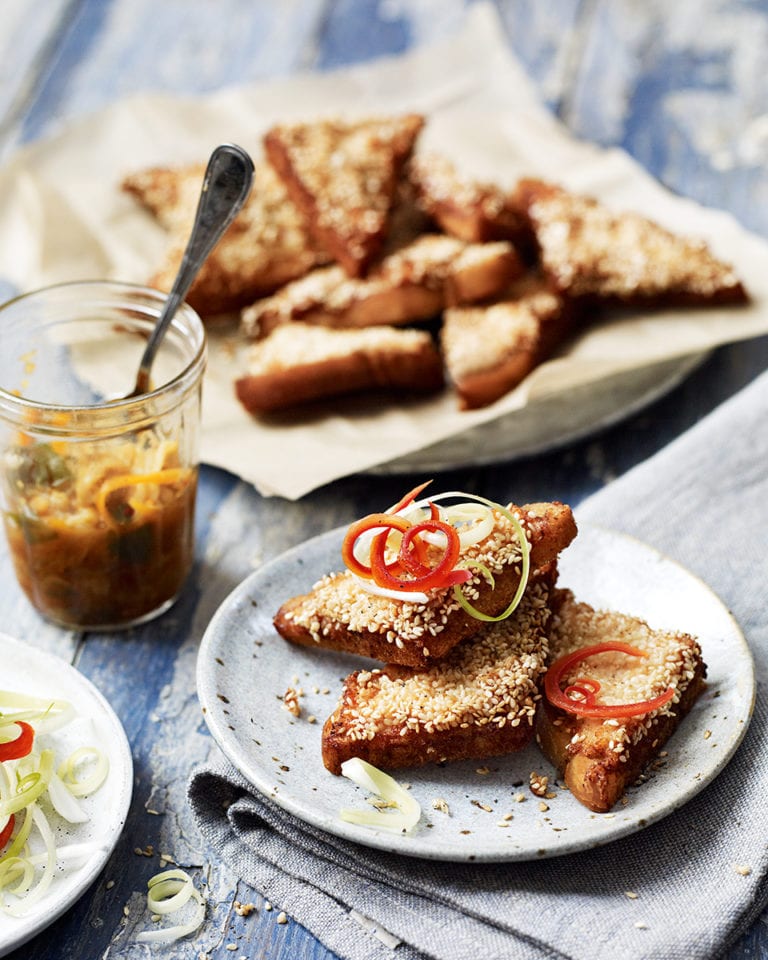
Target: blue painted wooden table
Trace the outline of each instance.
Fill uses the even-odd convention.
[[[0,621],[6,631],[67,658],[107,696],[126,728],[135,761],[134,798],[125,831],[107,868],[76,906],[13,957],[80,958],[145,956],[131,935],[144,921],[144,886],[165,853],[206,883],[209,895],[207,921],[196,937],[160,952],[165,957],[237,957],[328,960],[333,956],[295,922],[277,925],[277,912],[204,851],[184,800],[190,766],[206,759],[214,748],[203,724],[195,691],[195,655],[206,623],[227,594],[252,568],[309,536],[391,503],[417,477],[349,476],[294,502],[262,497],[231,474],[205,466],[199,489],[196,569],[176,607],[157,622],[123,635],[73,635],[40,621],[16,587],[4,545],[0,549]],[[630,0],[554,0],[539,4],[500,0],[497,7],[507,42],[528,70],[543,100],[574,134],[602,145],[621,145],[671,190],[735,214],[744,226],[768,238],[768,73],[764,70],[768,1],[680,0],[674,4],[639,4]],[[0,40],[0,150],[6,159],[18,145],[50,135],[75,118],[139,90],[195,94],[306,69],[324,70],[401,51],[459,30],[468,3],[463,0],[143,0],[4,0]],[[447,486],[510,500],[560,499],[573,504],[656,451],[760,373],[768,363],[768,338],[718,349],[675,391],[617,426],[555,452],[516,462],[454,470],[445,480]],[[727,954],[733,960],[768,956],[768,929],[759,921]],[[253,901],[260,908],[245,919],[234,910],[234,901]],[[149,845],[157,852],[152,858],[133,853]]]

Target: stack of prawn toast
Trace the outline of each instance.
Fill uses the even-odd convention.
[[[503,506],[480,500],[491,513],[472,519],[453,572],[440,570],[454,586],[438,586],[410,599],[406,573],[400,590],[367,588],[359,575],[379,575],[382,557],[391,569],[404,569],[414,540],[443,523],[466,524],[466,503],[440,514],[434,501],[413,499],[424,487],[418,487],[387,514],[371,514],[350,527],[342,552],[348,570],[324,576],[309,593],[286,600],[273,619],[277,631],[292,643],[344,651],[379,660],[383,666],[357,669],[346,678],[338,704],[323,726],[322,757],[327,770],[340,775],[344,762],[355,757],[386,769],[465,759],[482,759],[522,750],[533,740],[563,776],[575,799],[596,812],[608,812],[658,754],[703,690],[706,669],[697,640],[686,633],[653,629],[641,619],[614,611],[596,610],[557,586],[557,559],[577,533],[571,509],[558,502]],[[354,552],[360,536],[378,528],[379,549],[369,539],[370,568]],[[524,585],[520,535],[528,542],[530,566]],[[418,573],[430,580],[424,562],[430,554],[421,552]],[[456,602],[457,582],[467,603]],[[481,527],[477,536],[471,536],[473,523]],[[468,495],[446,494],[436,500]],[[393,531],[395,546],[386,547]]]
[[[509,618],[497,623],[482,624],[472,637],[452,648],[445,657],[422,670],[389,664],[382,669],[356,671],[346,678],[340,701],[322,729],[322,757],[327,770],[340,775],[342,763],[355,756],[378,767],[397,768],[446,761],[497,756],[521,750],[531,741],[541,675],[545,672],[548,646],[547,627],[551,616],[548,601],[557,574],[552,563],[531,578],[520,604]]]
[[[647,309],[745,303],[749,296],[730,265],[718,259],[701,240],[679,236],[637,212],[624,212],[532,176],[508,185],[475,181],[458,171],[450,158],[419,145],[426,118],[418,114],[348,118],[331,117],[276,124],[263,133],[251,197],[201,270],[190,291],[189,300],[207,322],[224,314],[238,319],[240,337],[255,344],[233,379],[240,404],[254,416],[352,392],[387,389],[393,397],[451,389],[461,410],[495,403],[601,314],[617,307]],[[148,282],[162,289],[171,288],[195,212],[204,163],[175,168],[149,168],[124,177],[122,185],[169,234],[166,263]],[[418,350],[429,366],[411,362],[398,378],[392,377],[392,353],[414,357],[408,336],[415,330],[434,341]],[[348,331],[346,337],[313,337],[316,349],[296,349],[308,324]],[[281,326],[302,324],[303,330],[279,333]],[[386,334],[370,337],[368,327],[386,328]],[[300,394],[290,388],[300,381]]]

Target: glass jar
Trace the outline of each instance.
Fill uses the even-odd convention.
[[[189,306],[179,307],[152,366],[152,391],[135,399],[123,399],[132,391],[142,352],[165,301],[165,295],[147,288],[111,282],[94,281],[60,284],[19,297],[0,308],[0,460],[3,519],[17,578],[28,599],[44,617],[66,628],[109,630],[131,626],[158,616],[174,603],[190,570],[194,554],[194,514],[197,482],[202,378],[207,350],[202,322]]]

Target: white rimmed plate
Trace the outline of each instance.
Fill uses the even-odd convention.
[[[60,658],[0,633],[1,688],[36,696],[69,700],[75,705],[78,716],[68,725],[41,738],[40,745],[55,748],[57,762],[79,746],[96,745],[108,756],[110,768],[106,781],[97,792],[80,802],[90,819],[84,824],[68,824],[51,811],[48,817],[58,844],[88,844],[92,851],[82,860],[60,866],[45,896],[22,917],[16,918],[0,913],[0,956],[4,956],[28,941],[47,927],[76,902],[101,871],[115,846],[125,824],[132,794],[133,770],[131,751],[122,725],[104,696],[78,671]]]
[[[645,783],[628,791],[627,803],[602,816],[583,807],[566,791],[557,790],[544,812],[527,788],[531,770],[557,777],[534,745],[507,757],[395,771],[400,782],[408,782],[424,813],[417,831],[406,835],[352,825],[339,819],[339,809],[356,805],[368,809],[364,794],[344,778],[332,776],[322,765],[320,746],[321,726],[335,705],[345,675],[367,661],[343,654],[289,645],[276,634],[271,619],[284,599],[307,590],[322,574],[339,568],[343,529],[331,531],[294,548],[252,574],[230,594],[211,621],[199,651],[197,671],[198,692],[208,726],[222,750],[254,788],[303,821],[332,834],[368,846],[423,858],[459,861],[515,861],[558,855],[595,847],[644,828],[681,806],[706,786],[728,763],[745,733],[754,705],[755,683],[752,659],[741,631],[720,600],[694,575],[648,546],[622,534],[581,523],[578,538],[560,557],[560,585],[571,587],[580,600],[645,618],[653,627],[682,629],[699,636],[708,670],[707,689],[667,746],[667,760]],[[300,717],[293,717],[279,699],[290,686],[303,688]],[[437,797],[447,801],[450,817],[431,806]],[[512,801],[517,792],[525,793],[526,803]]]

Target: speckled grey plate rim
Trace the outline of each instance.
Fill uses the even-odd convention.
[[[407,454],[371,467],[363,472],[375,475],[394,475],[416,471],[441,472],[472,464],[477,466],[517,460],[551,451],[587,438],[636,414],[675,389],[703,363],[710,353],[700,352],[624,371],[571,389],[535,398],[521,409],[510,412]]]
[[[699,636],[709,670],[708,687],[667,747],[669,758],[645,783],[627,791],[627,803],[604,815],[592,813],[558,787],[545,812],[528,789],[528,774],[534,769],[556,781],[556,773],[534,745],[507,757],[396,771],[397,779],[408,784],[422,806],[422,820],[415,832],[408,835],[356,826],[339,819],[342,807],[366,807],[365,794],[344,778],[331,776],[322,765],[320,745],[321,724],[334,707],[344,675],[367,661],[347,655],[289,645],[276,634],[270,620],[283,600],[307,589],[324,573],[339,567],[339,550],[345,527],[330,531],[289,550],[247,577],[220,606],[204,634],[197,660],[197,691],[210,732],[226,756],[257,791],[311,826],[365,846],[421,858],[453,861],[512,862],[567,854],[608,843],[646,827],[679,808],[709,784],[731,759],[746,731],[754,707],[755,681],[752,657],[738,624],[712,590],[689,571],[639,540],[596,526],[581,523],[577,539],[561,556],[559,585],[571,587],[579,599],[646,618],[652,626],[684,629]],[[300,718],[286,712],[279,698],[297,680],[304,692]],[[436,797],[448,800],[450,816],[431,808]],[[527,802],[514,803],[511,796],[521,791]],[[506,827],[499,826],[508,812],[513,815]]]
[[[69,868],[55,878],[45,896],[26,916],[15,918],[0,914],[0,957],[21,946],[49,926],[82,896],[104,867],[121,836],[128,815],[133,789],[133,762],[130,746],[121,722],[104,696],[82,673],[57,655],[34,647],[0,631],[0,661],[3,665],[2,688],[17,690],[33,696],[54,696],[72,701],[81,717],[94,719],[100,726],[99,742],[107,754],[110,765],[108,781],[88,802],[95,808],[95,815],[85,829],[94,829],[99,846],[88,862]],[[77,826],[67,826],[63,832],[77,830]]]

